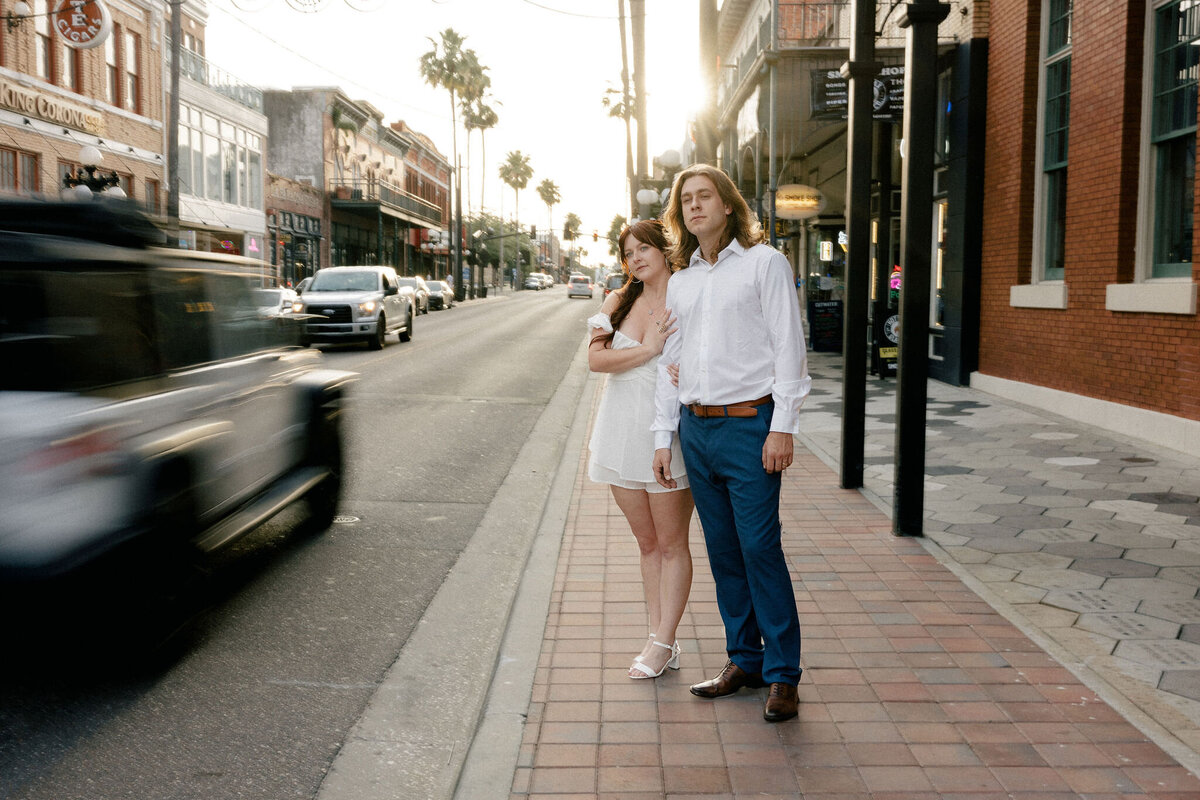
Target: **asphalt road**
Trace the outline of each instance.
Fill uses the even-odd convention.
[[[7,640],[0,684],[0,798],[79,800],[126,798],[315,798],[333,761],[484,516],[579,349],[586,320],[600,301],[568,300],[560,285],[546,292],[521,292],[466,304],[417,318],[413,342],[400,344],[391,336],[382,352],[330,347],[325,353],[330,366],[359,372],[348,420],[348,479],[340,513],[345,517],[324,533],[304,534],[299,510],[286,512],[212,563],[208,580],[189,594],[190,618],[170,618],[180,627],[169,643],[151,656],[118,654],[112,642],[66,627],[37,642]],[[415,660],[432,666],[454,660],[455,642],[438,640],[435,650]]]

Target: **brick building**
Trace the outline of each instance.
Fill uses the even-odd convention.
[[[1197,317],[1197,269],[1192,257],[1196,196],[1197,77],[1200,72],[1200,8],[1185,0],[1163,2],[1104,0],[1074,18],[1071,0],[992,0],[983,213],[978,372],[971,376],[972,386],[1067,413],[1076,418],[1194,452],[1200,451],[1200,321]]]
[[[77,169],[81,149],[89,144],[101,151],[100,171],[117,173],[125,195],[145,205],[153,213],[162,213],[165,204],[162,63],[164,43],[163,3],[158,0],[127,0],[103,5],[109,20],[109,31],[98,46],[81,50],[67,45],[51,24],[52,0],[29,0],[30,16],[16,16],[14,0],[2,0],[0,8],[6,16],[6,24],[0,25],[0,192],[59,196],[64,175]]]

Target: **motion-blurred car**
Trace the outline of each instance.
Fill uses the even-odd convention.
[[[253,292],[262,264],[228,256],[164,249],[162,232],[131,206],[98,201],[70,203],[0,200],[0,493],[0,584],[32,586],[100,561],[133,565],[134,585],[159,586],[198,553],[223,549],[295,501],[307,498],[311,520],[323,530],[334,519],[342,483],[341,414],[352,373],[327,369],[319,352],[298,347],[298,325],[263,319]]]
[[[409,277],[401,275],[398,279],[400,287],[409,287],[413,289],[415,296],[415,304],[418,313],[427,314],[430,309],[430,293],[426,281],[422,278],[418,276]]]
[[[610,273],[605,279],[605,283],[604,296],[606,297],[613,291],[622,288],[628,279],[624,273]]]
[[[429,305],[431,309],[447,309],[452,308],[455,302],[454,292],[445,281],[426,281],[429,292]]]
[[[409,342],[413,333],[413,320],[416,313],[410,286],[402,293],[394,268],[386,266],[340,266],[320,269],[313,277],[313,282],[293,304],[293,315],[302,315],[305,320],[304,343],[363,341],[371,349],[380,350],[388,333],[397,332],[401,342]]]
[[[294,302],[298,296],[294,290],[282,288],[258,288],[251,290],[261,317],[274,319],[284,314],[290,314]]]
[[[591,284],[585,276],[580,275],[578,276],[573,276],[568,280],[567,289],[567,295],[569,299],[577,296],[591,298],[593,297],[593,289]]]

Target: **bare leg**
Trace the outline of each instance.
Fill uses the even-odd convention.
[[[649,623],[657,641],[669,645],[674,644],[677,628],[689,596],[692,574],[692,566],[688,544],[688,530],[693,506],[690,491],[655,493],[612,487],[613,495],[631,527],[639,546],[640,564]],[[640,655],[641,661],[657,673],[672,656],[671,650],[648,643]]]

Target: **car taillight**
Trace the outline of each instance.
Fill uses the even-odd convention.
[[[30,454],[27,459],[28,466],[31,470],[42,471],[85,460],[91,460],[95,462],[87,465],[89,470],[96,473],[109,472],[119,464],[119,449],[116,437],[110,428],[98,428],[85,431],[49,442],[46,446]]]

